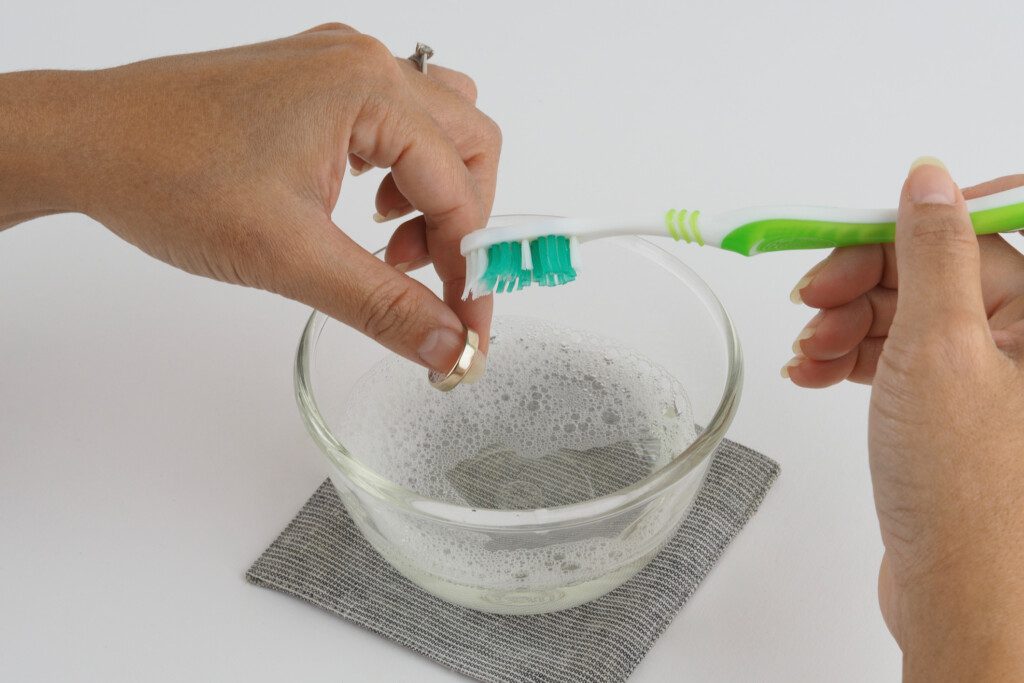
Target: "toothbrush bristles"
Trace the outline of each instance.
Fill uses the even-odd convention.
[[[529,240],[523,240],[521,243],[521,260],[522,270],[533,270],[532,258],[530,244]]]
[[[557,286],[569,283],[576,279],[580,258],[579,239],[574,236],[549,235],[514,243],[498,243],[470,252],[466,258],[466,285],[463,298],[471,297],[478,298],[489,294],[517,291],[534,284],[542,286]]]

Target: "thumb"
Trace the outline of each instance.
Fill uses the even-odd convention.
[[[987,318],[983,302],[980,278],[980,256],[978,242],[961,192],[942,163],[936,159],[925,157],[913,163],[903,188],[896,225],[895,249],[899,275],[899,293],[894,325],[915,334],[931,330],[949,330],[951,326],[970,326],[988,333]]]
[[[432,370],[446,373],[455,365],[466,344],[464,326],[458,316],[428,288],[370,254],[329,221],[325,228],[308,237],[307,257],[298,259],[283,278],[291,284],[283,294],[311,306],[367,335],[391,350]],[[484,354],[478,353],[466,381],[472,381],[483,370]]]

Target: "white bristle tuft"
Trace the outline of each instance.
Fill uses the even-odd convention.
[[[465,300],[470,296],[475,278],[474,260],[475,250],[465,256],[466,268],[465,283],[462,295],[462,299]]]
[[[488,253],[486,249],[478,249],[475,254],[476,256],[476,262],[474,270],[473,287],[473,295],[475,299],[490,294],[490,290],[483,281],[483,277],[486,272],[488,265]]]
[[[531,248],[530,247],[530,240],[523,240],[521,244],[522,246],[522,253],[521,262],[523,270],[532,271],[533,269]]]
[[[475,297],[478,292],[479,280],[481,275],[480,268],[480,251],[478,250],[473,252],[473,266],[472,287],[472,291]]]
[[[478,283],[481,275],[480,266],[480,260],[481,250],[478,249],[471,252],[467,257],[466,293],[463,297],[471,296],[476,299],[478,295]]]
[[[487,293],[482,290],[482,285],[481,280],[483,275],[486,270],[486,252],[482,249],[475,252],[475,262],[473,288],[474,298],[478,298]]]
[[[487,249],[482,249],[478,252],[480,255],[480,261],[476,277],[477,284],[483,280],[483,275],[487,270]],[[495,291],[486,286],[480,296],[485,296]]]
[[[474,273],[474,290],[477,296],[481,295],[481,280],[486,269],[486,251],[481,249],[476,252],[476,263]]]
[[[580,256],[579,252],[580,246],[579,239],[575,236],[571,236],[569,242],[569,250],[570,264],[573,269],[578,272],[580,264]]]

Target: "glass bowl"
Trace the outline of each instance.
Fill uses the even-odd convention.
[[[555,288],[533,287],[495,298],[495,320],[487,372],[481,381],[443,394],[428,386],[425,370],[316,311],[302,333],[295,365],[296,396],[308,430],[331,464],[330,476],[351,518],[374,548],[408,579],[444,600],[483,611],[512,614],[543,613],[576,606],[613,590],[649,562],[678,528],[736,411],[742,380],[742,358],[733,326],[723,307],[701,278],[674,256],[642,238],[626,237],[583,243],[579,279]],[[413,275],[437,293],[441,285],[430,268]],[[523,216],[492,217],[492,224],[521,220]]]

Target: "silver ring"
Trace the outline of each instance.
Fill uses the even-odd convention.
[[[426,74],[427,72],[427,62],[434,54],[434,50],[429,46],[424,43],[417,42],[414,54],[407,58],[416,65],[420,72]]]

